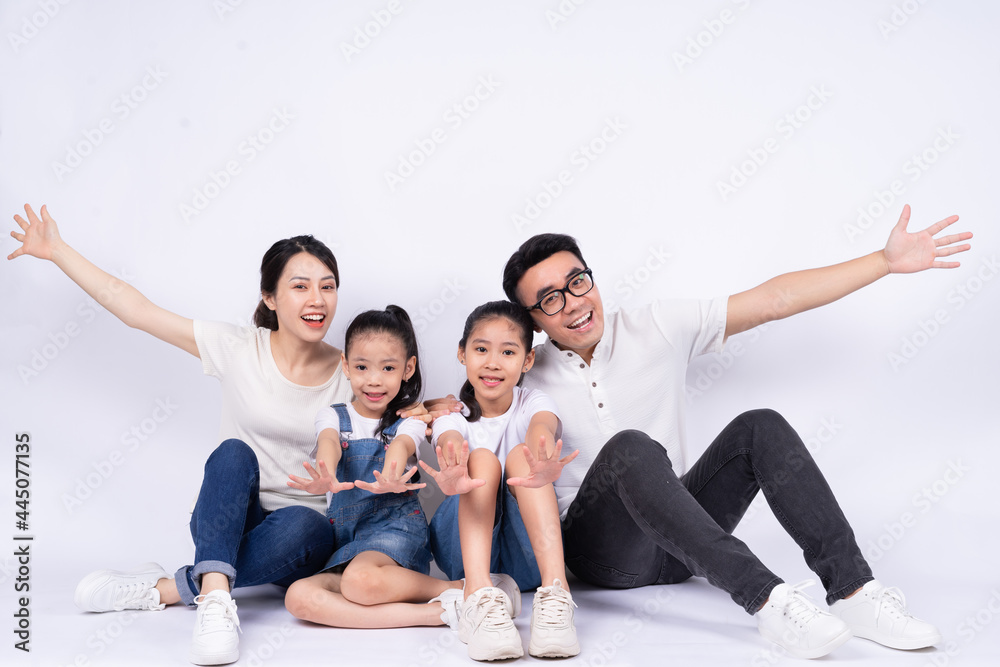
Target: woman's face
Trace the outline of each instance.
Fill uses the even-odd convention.
[[[279,279],[273,294],[263,295],[264,303],[276,313],[280,332],[311,342],[320,342],[328,330],[336,311],[337,299],[336,281],[330,268],[309,252],[300,252],[289,259]]]

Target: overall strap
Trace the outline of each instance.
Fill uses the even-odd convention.
[[[340,428],[339,430],[342,436],[352,433],[352,427],[350,418],[346,404],[338,403],[330,406],[335,410],[339,418],[340,424]]]
[[[404,420],[401,416],[397,421],[383,431],[383,435],[390,441],[395,438],[397,430]]]

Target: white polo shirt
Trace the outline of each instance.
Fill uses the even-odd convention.
[[[722,351],[725,335],[728,295],[710,300],[661,300],[635,309],[615,311],[605,315],[605,329],[588,366],[576,352],[560,350],[549,340],[535,348],[536,358],[534,366],[525,376],[522,386],[543,391],[554,400],[559,409],[563,429],[564,453],[579,448],[580,456],[565,468],[555,484],[560,513],[564,517],[586,474],[604,444],[618,432],[629,429],[642,431],[664,446],[678,475],[687,469],[684,453],[685,413],[685,380],[688,363],[698,355]]]

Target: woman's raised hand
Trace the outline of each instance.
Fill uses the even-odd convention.
[[[27,219],[19,215],[15,215],[14,219],[23,232],[11,231],[10,235],[22,245],[9,255],[6,259],[11,260],[23,255],[30,255],[41,259],[52,260],[53,249],[61,243],[61,238],[55,221],[49,214],[45,205],[40,208],[41,218],[36,214],[29,204],[25,204],[24,208]]]
[[[393,493],[400,493],[425,487],[426,483],[407,483],[413,476],[418,471],[416,467],[411,468],[408,472],[401,476],[397,473],[397,461],[388,461],[388,468],[381,473],[374,470],[375,482],[368,482],[361,480],[356,480],[353,485],[376,494]]]
[[[435,479],[439,487],[445,495],[458,495],[466,493],[485,484],[485,480],[470,478],[468,472],[469,447],[467,440],[463,440],[460,450],[456,453],[450,444],[445,452],[439,444],[436,448],[437,459],[441,470],[437,471],[423,461],[419,462],[422,468]]]
[[[324,461],[318,460],[319,472],[308,462],[304,462],[303,465],[310,476],[310,480],[293,475],[289,475],[290,480],[287,485],[314,495],[321,495],[328,492],[333,493],[354,488],[355,484],[351,482],[339,482],[329,471]]]

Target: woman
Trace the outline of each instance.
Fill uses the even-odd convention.
[[[188,319],[158,307],[131,286],[101,270],[64,242],[44,205],[39,216],[25,204],[26,217],[14,216],[22,231],[10,235],[22,244],[7,259],[27,255],[49,260],[123,322],[201,358],[204,372],[221,379],[223,394],[220,446],[210,455],[190,526],[196,549],[194,563],[180,568],[172,578],[156,563],[133,572],[98,571],[82,579],[74,597],[81,610],[97,612],[127,609],[155,610],[179,602],[197,606],[198,614],[189,659],[197,665],[224,664],[238,660],[238,616],[230,592],[234,587],[273,583],[286,586],[321,569],[333,551],[333,533],[324,515],[325,498],[287,487],[287,475],[301,466],[315,445],[313,418],[322,406],[351,400],[351,388],[341,369],[341,351],[323,342],[336,310],[339,274],[335,257],[325,245],[308,235],[277,241],[261,261],[261,298],[251,327]]]

